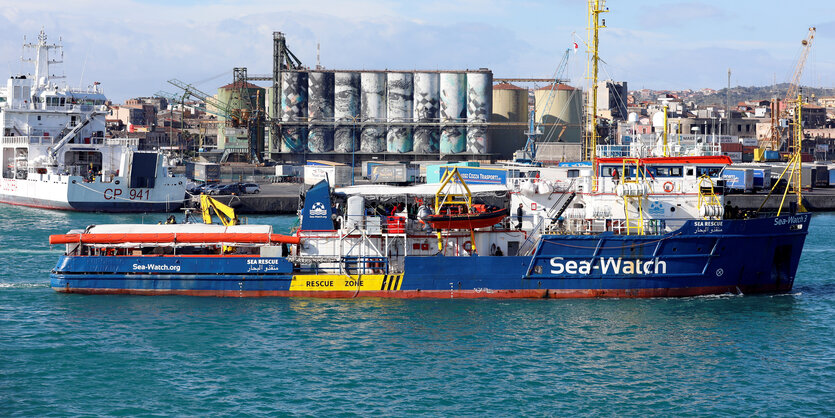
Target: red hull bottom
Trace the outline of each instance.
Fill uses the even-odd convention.
[[[296,297],[319,298],[354,298],[359,297],[409,299],[452,299],[456,298],[467,299],[489,298],[496,299],[568,299],[591,298],[646,298],[669,297],[688,297],[709,295],[736,294],[777,293],[790,291],[791,287],[771,285],[764,286],[729,287],[724,286],[676,288],[642,289],[541,289],[497,290],[411,290],[389,291],[239,291],[197,290],[96,289],[60,287],[53,287],[55,291],[63,293],[94,294],[118,294],[158,296],[163,295],[176,295],[214,297]]]

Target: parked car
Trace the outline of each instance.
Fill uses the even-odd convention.
[[[215,194],[215,192],[218,188],[222,186],[221,184],[217,183],[208,183],[210,184],[205,184],[201,190],[201,194],[202,193],[210,195]]]
[[[217,186],[217,184],[211,183],[204,183],[206,184],[201,184],[195,185],[191,187],[187,190],[189,194],[197,195],[201,194],[206,193],[208,194],[210,189]]]
[[[249,194],[256,194],[260,193],[260,187],[258,184],[252,183],[240,183],[240,187],[243,192]]]
[[[213,190],[212,194],[217,195],[222,195],[241,194],[242,189],[238,183],[223,185]]]

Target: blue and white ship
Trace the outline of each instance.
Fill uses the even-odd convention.
[[[791,291],[811,217],[808,213],[727,220],[716,186],[726,161],[720,156],[630,160],[601,159],[593,170],[577,178],[561,180],[545,176],[511,186],[467,185],[462,182],[407,187],[361,186],[332,190],[325,181],[313,186],[306,195],[299,228],[288,235],[275,234],[270,226],[172,225],[98,225],[50,238],[52,243],[67,246],[51,275],[51,286],[60,293],[122,293],[151,295],[353,297],[431,298],[551,298],[692,296],[705,294],[783,292]],[[489,227],[430,230],[421,213],[434,207],[436,213],[466,206],[467,198],[494,206],[504,202],[512,215]],[[467,218],[465,210],[452,215]]]

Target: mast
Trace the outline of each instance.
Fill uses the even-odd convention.
[[[609,11],[605,6],[605,0],[588,0],[589,12],[589,44],[590,48],[589,52],[591,75],[590,79],[591,81],[590,91],[591,95],[590,112],[590,122],[586,156],[591,162],[594,167],[596,164],[596,148],[598,139],[597,126],[598,72],[599,50],[599,29],[605,28],[605,19],[600,23],[599,15]]]
[[[37,43],[24,43],[24,49],[29,48],[34,49],[34,54],[33,58],[22,58],[21,62],[33,63],[35,67],[33,89],[44,88],[48,86],[51,79],[61,79],[65,77],[49,74],[49,68],[50,64],[58,64],[62,63],[63,53],[61,50],[61,59],[49,59],[49,49],[62,50],[62,46],[58,44],[47,44],[47,37],[43,29],[39,33]]]
[[[806,211],[802,203],[802,143],[804,132],[803,134],[802,119],[802,109],[803,105],[802,94],[798,92],[796,106],[796,114],[795,123],[793,159],[795,174],[793,186],[797,201],[797,208],[801,211]]]

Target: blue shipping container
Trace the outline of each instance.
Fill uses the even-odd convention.
[[[777,151],[769,150],[765,150],[764,153],[764,157],[766,161],[779,161],[780,159],[779,152]]]

